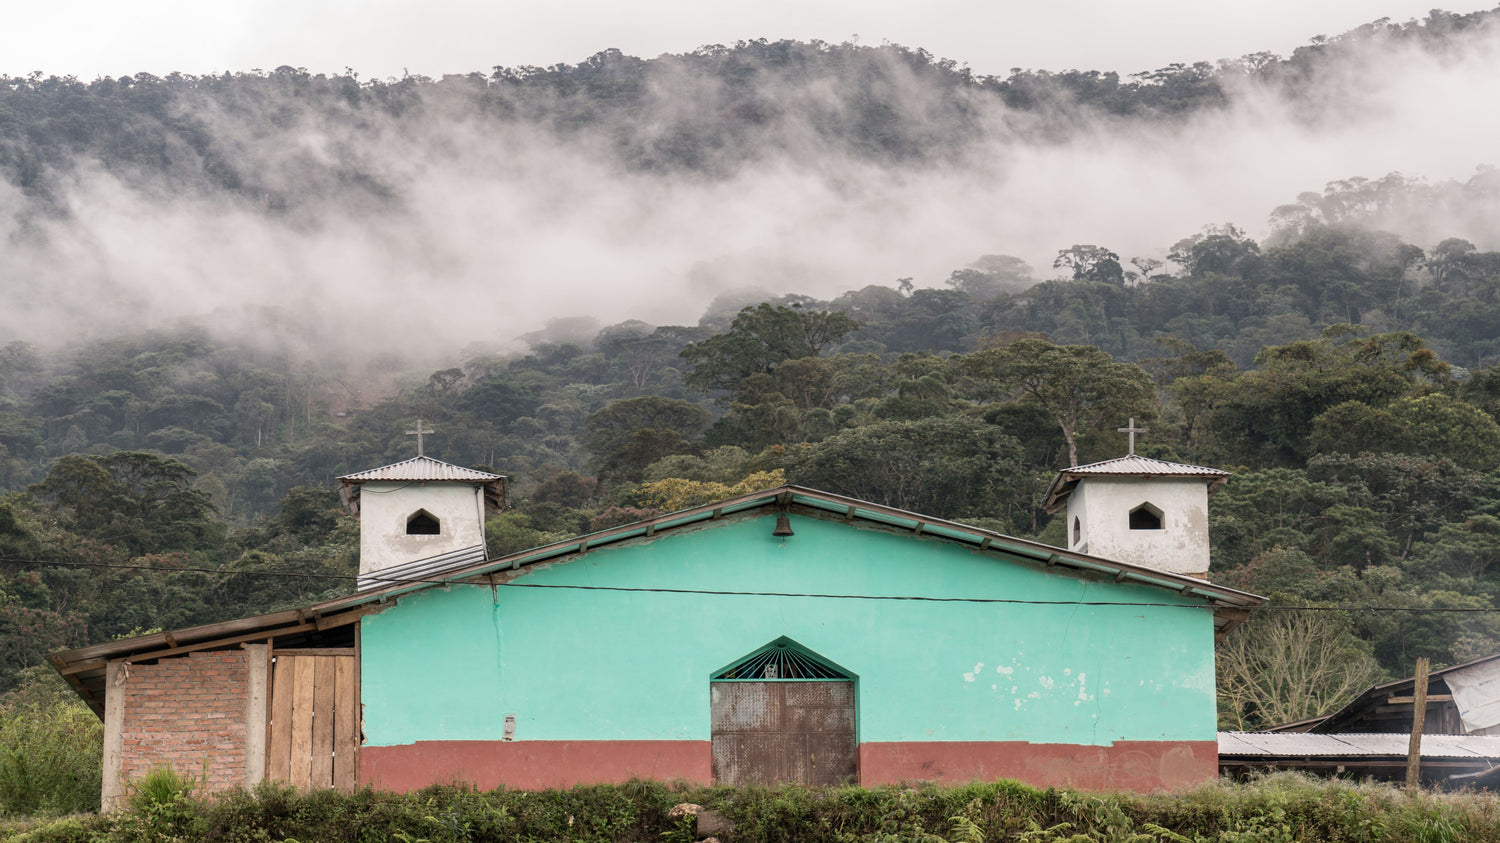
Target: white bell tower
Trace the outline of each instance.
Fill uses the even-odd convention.
[[[361,519],[359,589],[377,588],[407,579],[418,579],[451,568],[482,561],[486,558],[484,525],[488,515],[504,509],[506,497],[506,477],[461,467],[424,456],[422,436],[434,432],[420,423],[408,434],[418,436],[418,456],[406,461],[340,477],[341,493],[346,509]]]
[[[1146,432],[1131,421],[1129,427],[1120,429],[1131,437],[1129,456],[1062,470],[1047,491],[1045,510],[1051,514],[1066,505],[1067,531],[1066,548],[1077,552],[1183,575],[1207,578],[1210,560],[1207,498],[1229,478],[1227,471],[1142,457],[1134,454],[1135,433]]]

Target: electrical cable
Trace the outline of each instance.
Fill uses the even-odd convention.
[[[382,578],[377,576],[285,571],[247,571],[187,566],[170,568],[157,566],[101,563],[50,561],[0,557],[0,564],[66,567],[77,567],[143,571],[162,573],[196,573],[263,578],[313,579],[378,582],[388,585],[468,585],[484,587],[545,589],[639,593],[686,594],[695,595],[959,603],[986,604],[1141,607],[1146,608],[1214,608],[1198,604],[1128,601],[1037,600],[1013,598],[947,597],[912,595],[869,595],[830,593],[738,591],[702,589],[528,583],[412,578]],[[1341,612],[1390,612],[1456,614],[1500,613],[1500,607],[1430,607],[1307,605],[1263,605],[1255,611]]]

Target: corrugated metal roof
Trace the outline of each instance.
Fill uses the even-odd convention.
[[[49,658],[100,713],[103,709],[105,660],[124,656],[144,661],[162,652],[175,653],[179,644],[245,633],[235,641],[279,635],[281,630],[308,624],[319,629],[364,610],[364,606],[437,585],[433,581],[474,581],[492,574],[555,561],[616,542],[649,539],[669,530],[691,527],[752,510],[786,507],[795,513],[845,521],[860,520],[960,544],[1015,561],[1105,575],[1114,581],[1164,588],[1190,600],[1202,600],[1214,608],[1214,628],[1220,632],[1242,621],[1264,598],[1195,578],[1064,550],[978,528],[802,487],[785,485],[511,554],[499,559],[483,560],[482,545],[407,565],[438,565],[441,571],[424,571],[417,582],[389,583],[396,575],[394,569],[373,572],[360,580],[385,579],[388,584],[362,588],[355,594],[300,609],[165,633],[156,633],[52,654]],[[473,553],[474,562],[466,565],[453,558]]]
[[[346,484],[380,481],[409,482],[442,481],[475,482],[489,482],[504,479],[504,476],[461,467],[428,457],[419,456],[397,463],[344,476],[337,478]]]
[[[407,582],[439,577],[451,570],[455,570],[483,562],[487,557],[486,547],[483,544],[360,574],[357,583],[357,589],[361,591],[385,586],[393,582]]]
[[[1323,718],[1312,728],[1320,732],[1337,732],[1358,715],[1360,711],[1375,704],[1375,700],[1404,691],[1409,695],[1415,688],[1415,676],[1400,679],[1374,685],[1353,699],[1347,705],[1330,715]],[[1448,674],[1464,671],[1476,666],[1500,659],[1500,654],[1492,654],[1460,664],[1430,671],[1429,682],[1441,679],[1445,680]]]
[[[1128,456],[1065,469],[1060,473],[1083,475],[1144,475],[1228,477],[1229,473],[1221,470],[1208,467],[1164,461],[1132,454]]]
[[[1088,477],[1122,476],[1127,477],[1186,477],[1203,478],[1209,482],[1208,490],[1210,494],[1225,483],[1230,473],[1216,468],[1164,461],[1132,454],[1128,456],[1064,469],[1059,472],[1046,493],[1044,507],[1047,512],[1055,512],[1063,503],[1081,479]]]
[[[651,537],[668,530],[706,522],[748,510],[778,506],[791,506],[794,512],[819,513],[849,521],[857,519],[903,529],[1042,564],[1109,576],[1117,582],[1130,582],[1171,590],[1186,598],[1204,600],[1215,607],[1215,628],[1221,632],[1244,620],[1244,613],[1264,602],[1264,598],[1196,578],[1065,550],[965,525],[803,487],[785,485],[572,538],[444,573],[444,579],[459,579],[546,562],[618,542]],[[391,584],[313,606],[314,611],[331,612],[374,599],[384,599],[431,586],[429,582]]]
[[[1219,754],[1223,756],[1289,757],[1334,757],[1407,756],[1410,735],[1398,733],[1336,734],[1245,732],[1219,732],[1218,736]],[[1500,759],[1500,736],[1482,735],[1423,735],[1421,742],[1422,758]]]

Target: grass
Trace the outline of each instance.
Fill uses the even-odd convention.
[[[1104,793],[1034,788],[1008,781],[952,787],[921,785],[875,788],[711,788],[644,781],[540,791],[501,790],[482,792],[456,784],[400,795],[365,789],[349,795],[325,791],[300,792],[278,784],[265,784],[253,791],[194,797],[189,781],[167,771],[138,783],[128,809],[111,815],[94,814],[0,825],[0,840],[33,843],[130,843],[137,841],[199,840],[232,843],[447,843],[451,841],[643,841],[692,843],[692,821],[670,816],[673,805],[692,801],[733,821],[733,842],[824,841],[831,843],[976,843],[1011,840],[1038,843],[1145,843],[1276,843],[1280,841],[1330,841],[1440,843],[1500,843],[1500,804],[1492,794],[1406,793],[1389,786],[1312,779],[1294,774],[1276,774],[1245,783],[1220,782],[1177,794]]]

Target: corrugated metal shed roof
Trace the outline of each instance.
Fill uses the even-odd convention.
[[[1061,470],[1047,491],[1045,507],[1050,514],[1060,508],[1079,481],[1086,477],[1114,476],[1135,477],[1199,477],[1208,481],[1210,494],[1225,483],[1230,473],[1216,468],[1164,461],[1132,454],[1128,456]]]
[[[1336,734],[1245,732],[1219,732],[1218,738],[1220,756],[1286,757],[1290,758],[1335,757],[1407,756],[1410,736],[1406,734],[1375,733],[1365,734]],[[1427,758],[1500,759],[1500,736],[1480,735],[1423,735],[1421,742],[1421,756]]]
[[[490,482],[504,479],[504,476],[461,467],[428,457],[419,456],[401,462],[340,477],[339,480],[346,484],[380,481],[407,482],[444,481],[473,482]]]
[[[1336,732],[1346,727],[1350,721],[1356,719],[1362,710],[1381,704],[1382,698],[1404,692],[1409,695],[1415,688],[1415,677],[1407,677],[1374,685],[1356,697],[1341,709],[1321,719],[1311,729],[1318,732]],[[1493,654],[1467,662],[1444,668],[1432,670],[1429,674],[1429,683],[1444,679],[1448,674],[1465,671],[1473,667],[1500,659],[1500,654]]]

